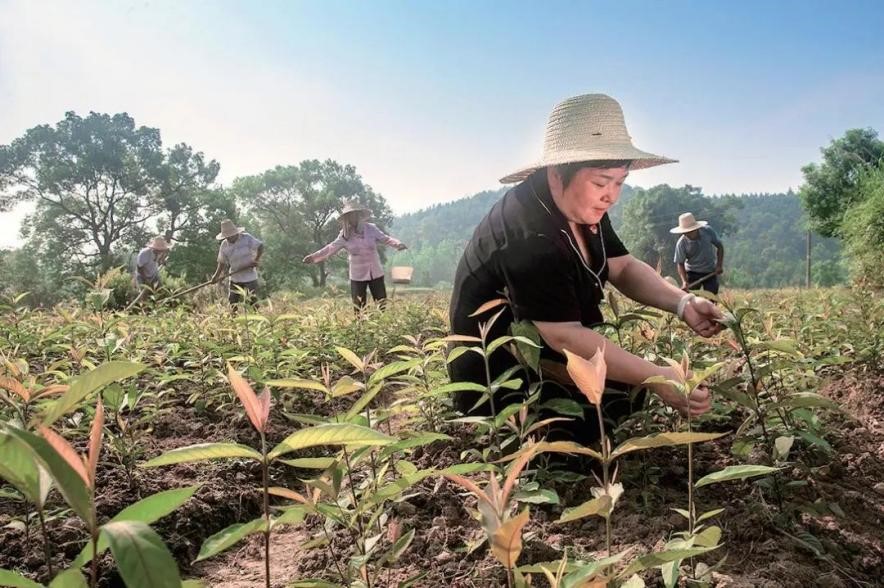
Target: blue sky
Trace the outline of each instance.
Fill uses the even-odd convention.
[[[646,187],[660,183],[701,185],[707,193],[781,191],[801,185],[800,166],[817,159],[820,147],[854,126],[884,127],[884,2],[690,2],[686,1],[544,2],[317,1],[313,2],[179,1],[56,2],[0,0],[0,144],[7,143],[34,125],[59,121],[66,110],[131,113],[138,123],[160,128],[167,144],[184,141],[222,162],[222,181],[308,158],[332,158],[355,165],[369,184],[386,196],[395,212],[409,211],[497,186],[497,178],[539,157],[545,119],[556,101],[583,92],[604,92],[618,99],[624,107],[628,127],[638,147],[679,159],[679,164],[633,173],[629,183]],[[0,215],[0,244],[8,244],[17,231],[19,214]]]

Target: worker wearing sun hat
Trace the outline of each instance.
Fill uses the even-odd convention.
[[[708,226],[708,221],[698,221],[690,211],[680,215],[678,219],[678,226],[670,229],[670,233],[681,235],[675,246],[674,262],[681,280],[683,290],[692,290],[701,289],[718,295],[719,287],[718,276],[723,273],[724,247],[714,230]]]
[[[244,301],[244,292],[250,303],[254,304],[257,300],[258,274],[257,269],[264,251],[264,243],[247,232],[241,227],[237,227],[230,219],[224,219],[221,224],[221,230],[215,238],[221,242],[217,259],[218,264],[211,281],[219,281],[225,273],[229,273],[228,290],[228,300],[232,305]]]
[[[563,395],[580,403],[581,397],[564,369],[564,349],[588,359],[603,348],[609,380],[634,387],[655,376],[676,380],[674,368],[656,365],[625,350],[593,329],[603,322],[600,305],[605,298],[604,285],[608,281],[637,302],[675,313],[700,335],[709,336],[720,330],[718,309],[707,300],[696,300],[659,276],[652,268],[630,255],[614,231],[607,213],[619,197],[621,187],[631,171],[675,162],[669,158],[641,150],[633,146],[619,102],[604,94],[587,94],[567,99],[554,107],[547,124],[542,159],[502,178],[501,183],[519,183],[497,202],[476,229],[463,254],[455,276],[449,316],[453,334],[480,336],[480,324],[488,322],[500,308],[474,314],[483,303],[506,295],[509,304],[485,335],[488,342],[507,334],[514,321],[533,323],[542,338],[541,359],[544,379],[558,374],[561,386],[543,385],[540,402]],[[701,414],[710,408],[709,390],[701,387],[687,399],[668,384],[653,384],[649,388],[668,404],[683,412]],[[452,381],[488,384],[483,357],[467,352],[448,364]],[[598,438],[597,420],[584,401],[585,418],[569,425],[566,434],[585,444]],[[464,413],[489,414],[490,403],[478,406],[482,394],[466,391],[455,394],[455,406]],[[624,393],[609,396],[606,392],[603,409],[610,418],[627,415],[636,407]],[[490,355],[490,376],[493,380],[519,364],[507,350],[501,348]],[[529,394],[527,387],[510,393],[502,388],[495,398],[495,410],[508,403],[525,401]],[[538,381],[535,376],[523,381]]]
[[[146,246],[139,251],[135,260],[134,277],[137,289],[147,285],[152,288],[156,288],[160,283],[159,268],[164,264],[169,252],[171,248],[163,236],[156,236]]]
[[[386,290],[383,270],[377,248],[378,243],[400,250],[407,249],[406,245],[385,233],[373,223],[366,222],[370,215],[369,209],[355,201],[347,201],[343,207],[338,219],[341,229],[336,239],[319,250],[304,257],[302,262],[311,264],[320,263],[342,249],[346,249],[348,254],[349,274],[351,289],[351,298],[356,309],[362,309],[366,304],[369,290],[374,301],[383,305],[386,299]]]

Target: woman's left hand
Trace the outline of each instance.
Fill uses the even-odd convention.
[[[396,248],[397,250],[402,251],[407,249],[407,247],[404,243],[400,243]]]
[[[723,316],[717,306],[707,299],[695,297],[685,306],[683,317],[684,322],[689,326],[697,333],[705,337],[709,337],[718,333],[723,329],[723,325],[719,321]]]

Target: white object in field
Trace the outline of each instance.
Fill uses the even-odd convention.
[[[410,266],[394,266],[391,268],[392,280],[393,284],[410,284],[412,277],[414,268]]]

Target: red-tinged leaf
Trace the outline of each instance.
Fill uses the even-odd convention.
[[[26,403],[30,401],[30,392],[24,385],[15,379],[4,376],[0,376],[0,388],[6,389],[10,392],[15,394],[22,398]]]
[[[43,437],[49,444],[82,479],[88,488],[92,488],[85,464],[81,457],[71,445],[62,437],[54,431],[44,426],[40,426],[39,431]]]
[[[467,478],[456,474],[445,474],[444,477],[460,486],[476,496],[480,500],[482,500],[489,505],[494,506],[494,504],[490,497],[475,483]]]
[[[503,298],[497,298],[484,303],[472,313],[468,317],[475,317],[484,313],[503,304],[507,304],[507,300]]]
[[[48,386],[41,389],[33,395],[36,397],[41,397],[59,394],[62,394],[68,391],[69,387],[68,385],[60,384],[55,384]]]
[[[87,473],[89,477],[89,486],[94,489],[97,466],[102,443],[102,436],[104,421],[104,411],[103,404],[99,396],[90,433],[87,457],[88,462]]]
[[[507,500],[515,485],[522,470],[526,467],[529,462],[537,453],[537,446],[533,444],[526,448],[527,450],[514,461],[510,468],[503,486],[501,494],[501,504],[506,504]],[[492,477],[495,475],[492,472]]]
[[[312,504],[309,500],[301,494],[283,487],[271,487],[267,489],[269,494],[280,497],[289,499],[304,504]]]
[[[606,367],[603,348],[598,348],[592,359],[588,360],[567,350],[563,350],[567,358],[567,371],[578,387],[591,404],[596,405],[600,404],[605,387]]]
[[[261,422],[265,428],[269,420],[269,416],[271,404],[271,396],[269,387],[265,387],[262,393],[258,398],[260,409]]]
[[[259,401],[252,388],[244,378],[228,363],[228,377],[231,385],[235,393],[241,402],[245,410],[248,417],[258,432],[263,432],[265,423],[261,418],[261,414],[262,410]]]
[[[522,549],[522,530],[529,520],[529,512],[527,508],[518,515],[508,520],[499,527],[491,539],[491,549],[494,556],[508,569],[513,569],[516,565]]]

